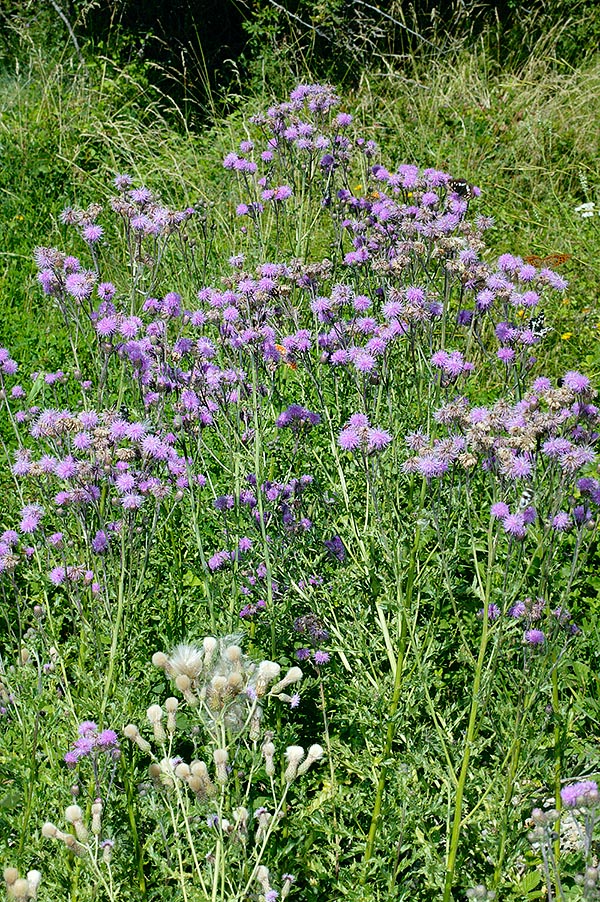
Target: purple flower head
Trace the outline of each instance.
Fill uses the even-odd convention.
[[[346,551],[342,540],[339,535],[335,535],[330,539],[324,541],[324,545],[330,554],[340,562],[344,561],[346,557]]]
[[[568,371],[563,378],[563,384],[574,392],[579,394],[588,391],[590,387],[590,379],[576,371]]]
[[[314,652],[313,659],[314,663],[318,666],[323,665],[329,663],[330,659],[330,654],[322,650],[318,650]]]
[[[504,529],[509,535],[515,538],[522,539],[526,536],[526,521],[523,513],[516,513],[514,514],[510,514],[502,519]]]
[[[81,737],[94,737],[96,734],[98,729],[97,724],[91,721],[83,721],[78,727],[78,735]]]
[[[561,791],[561,798],[564,806],[570,808],[597,805],[600,800],[597,782],[593,781],[583,781],[564,787]]]
[[[530,629],[524,632],[524,642],[530,645],[535,646],[539,646],[544,644],[545,640],[545,635],[542,630],[536,629]]]
[[[570,515],[564,511],[560,511],[553,517],[551,525],[553,529],[558,532],[564,532],[571,528],[572,522]]]
[[[95,743],[96,747],[106,751],[115,749],[119,747],[118,738],[116,732],[109,729],[105,729],[98,734]]]
[[[493,621],[499,618],[501,613],[500,608],[496,604],[491,602],[488,606],[488,620]],[[478,618],[483,619],[485,613],[485,609],[481,608],[478,612]]]
[[[503,502],[497,502],[491,506],[491,516],[496,519],[500,519],[503,520],[509,516],[510,510],[507,504]]]

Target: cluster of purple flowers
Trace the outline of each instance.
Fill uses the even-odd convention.
[[[367,453],[374,453],[382,450],[392,441],[392,437],[388,431],[370,425],[368,417],[364,414],[357,413],[352,415],[338,437],[338,444],[343,450],[352,451],[362,450]]]
[[[301,431],[303,429],[308,429],[319,424],[322,418],[318,415],[298,404],[291,404],[285,411],[280,414],[276,421],[276,426],[280,428],[289,428],[295,432]]]
[[[587,780],[578,782],[562,788],[560,794],[563,805],[568,808],[584,808],[596,806],[600,803],[600,795],[597,783],[591,780]]]
[[[527,597],[510,607],[507,614],[508,618],[519,623],[525,627],[523,634],[523,644],[531,646],[543,646],[546,642],[548,632],[562,631],[572,635],[577,635],[580,631],[579,627],[572,621],[570,612],[564,608],[560,607],[550,610],[546,600],[541,597],[533,598]],[[497,621],[502,615],[502,611],[496,603],[491,602],[488,606],[488,620],[492,622]],[[478,615],[481,620],[484,615],[484,609],[480,609]],[[544,631],[539,627],[544,624]]]
[[[119,756],[119,744],[117,735],[112,729],[106,729],[98,732],[98,725],[91,721],[84,721],[78,727],[78,739],[74,741],[70,750],[64,756],[64,761],[70,769],[74,769],[81,759],[88,758],[95,758],[100,754],[108,754],[114,760]]]
[[[520,401],[511,406],[503,398],[491,407],[471,406],[465,397],[456,398],[434,413],[434,421],[450,430],[447,438],[432,440],[420,432],[408,434],[406,441],[413,454],[404,464],[405,472],[418,472],[430,480],[441,477],[454,466],[468,473],[479,467],[493,477],[508,500],[495,502],[491,508],[491,515],[501,522],[505,531],[515,539],[524,539],[528,526],[541,521],[544,527],[558,533],[592,524],[591,504],[600,504],[600,484],[595,478],[581,475],[596,459],[595,447],[598,437],[599,410],[592,402],[593,395],[588,378],[571,370],[555,388],[549,379],[540,376]]]
[[[295,619],[294,626],[295,632],[309,639],[312,647],[302,647],[296,650],[296,657],[299,662],[304,662],[311,661],[317,668],[330,662],[330,653],[318,647],[328,641],[330,637],[329,631],[325,628],[319,617],[313,611]]]

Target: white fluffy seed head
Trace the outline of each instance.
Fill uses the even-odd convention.
[[[8,887],[9,886],[15,883],[19,876],[17,868],[12,867],[8,867],[4,869],[3,875],[5,881]]]
[[[206,655],[210,657],[214,652],[217,647],[218,643],[217,639],[209,636],[204,638],[203,643],[203,647]]]
[[[228,692],[232,694],[238,694],[242,691],[244,684],[243,675],[237,671],[230,674],[227,680],[226,687]]]
[[[58,830],[55,825],[50,822],[45,822],[42,827],[42,836],[46,838],[54,838],[57,836]]]
[[[177,711],[179,703],[177,698],[173,697],[168,697],[165,702],[165,708],[168,713],[173,713]]]
[[[17,900],[26,900],[28,895],[29,886],[27,880],[23,878],[18,878],[9,889],[9,893]]]
[[[242,659],[242,650],[239,646],[235,645],[231,645],[226,648],[224,654],[225,658],[230,662],[234,664],[239,663]]]
[[[152,665],[160,669],[165,669],[168,664],[168,659],[167,655],[163,652],[155,652],[152,657]]]
[[[30,898],[35,898],[37,891],[42,879],[42,875],[40,871],[35,869],[28,871],[27,876],[27,880],[29,888],[29,894]]]
[[[298,776],[303,775],[311,766],[314,763],[322,758],[324,754],[324,750],[322,746],[318,744],[314,744],[310,746],[306,759],[298,768]]]
[[[185,675],[193,680],[197,678],[201,671],[203,666],[203,654],[202,649],[192,645],[186,644],[179,644],[173,651],[168,660],[169,667],[174,676]]]
[[[286,748],[285,754],[287,759],[289,763],[298,763],[304,758],[305,752],[304,748],[300,746],[290,746]]]
[[[280,665],[275,662],[265,660],[260,663],[258,670],[259,676],[266,681],[270,682],[278,677],[281,671]]]
[[[150,706],[147,710],[147,717],[151,724],[160,723],[164,713],[161,706],[156,704]]]
[[[219,766],[227,763],[228,759],[228,753],[226,749],[216,749],[213,754],[213,758],[216,765]]]
[[[126,738],[134,742],[139,734],[139,730],[137,726],[133,724],[129,724],[124,728],[123,732]]]
[[[222,675],[215,675],[211,681],[211,685],[214,691],[217,695],[221,695],[224,691],[227,685],[227,678]]]
[[[205,761],[193,761],[191,765],[191,771],[193,775],[201,778],[202,779],[206,779],[208,776],[208,770]]]
[[[68,823],[74,824],[82,820],[82,809],[77,805],[71,805],[66,808],[65,813],[65,818]]]
[[[190,690],[191,685],[191,681],[190,677],[186,674],[180,674],[175,678],[175,683],[178,689],[184,693]]]

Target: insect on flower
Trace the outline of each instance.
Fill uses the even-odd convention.
[[[518,506],[520,511],[527,509],[532,503],[534,499],[534,491],[530,488],[525,488],[522,493],[519,502]]]
[[[525,263],[535,266],[538,268],[545,267],[555,268],[563,265],[571,259],[573,255],[566,253],[553,253],[546,256],[530,255],[523,258]]]
[[[279,344],[275,344],[275,347],[281,356],[282,362],[292,370],[297,370],[297,364],[293,356],[284,346]]]
[[[464,179],[460,178],[452,179],[448,182],[449,191],[456,194],[463,199],[470,200],[474,195],[473,186]]]
[[[545,337],[551,330],[551,328],[545,325],[545,314],[543,310],[540,310],[529,322],[528,328],[533,334],[535,336],[541,339]]]

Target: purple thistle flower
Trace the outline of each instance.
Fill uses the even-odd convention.
[[[330,659],[330,655],[326,652],[321,650],[314,651],[313,660],[317,666],[329,663]]]
[[[494,603],[489,603],[488,608],[488,621],[494,621],[500,617],[501,612],[499,607]],[[481,608],[478,612],[478,616],[481,620],[484,617],[485,609]]]
[[[543,645],[545,641],[545,636],[544,632],[538,629],[530,629],[524,632],[524,642],[534,646],[539,645]]]
[[[96,723],[92,721],[83,721],[78,727],[78,735],[81,737],[91,737],[95,736],[98,728]]]
[[[566,531],[571,527],[572,523],[570,515],[564,511],[559,511],[552,520],[552,527],[555,531],[560,532]]]
[[[515,513],[504,517],[502,521],[504,529],[511,536],[521,539],[525,537],[526,533],[526,525],[523,513]]]
[[[96,224],[88,224],[82,228],[82,238],[89,244],[95,244],[102,238],[104,231],[100,225]]]
[[[119,747],[118,738],[116,732],[110,729],[105,729],[98,734],[95,743],[96,747],[102,750],[111,750]]]
[[[576,371],[568,371],[563,378],[563,384],[574,392],[577,393],[583,393],[590,389],[590,379]]]
[[[346,557],[346,551],[342,540],[338,534],[329,539],[324,541],[324,545],[331,555],[339,561],[340,563],[344,561]]]
[[[561,791],[561,798],[564,805],[569,808],[580,807],[591,805],[596,805],[600,799],[597,782],[593,781],[583,781],[564,787]]]

